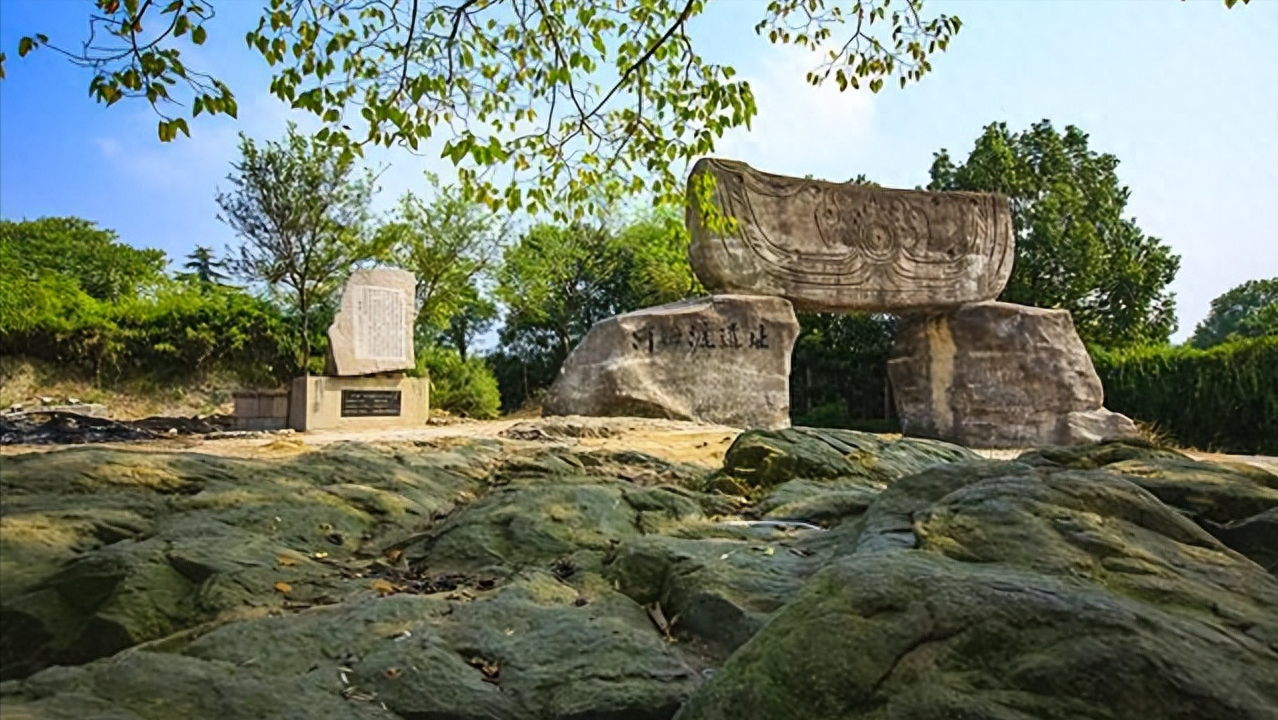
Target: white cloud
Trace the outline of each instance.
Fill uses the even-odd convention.
[[[791,49],[771,51],[758,72],[744,74],[754,93],[758,111],[750,130],[739,128],[729,132],[717,143],[716,155],[741,160],[761,170],[801,177],[808,174],[824,179],[844,181],[857,175],[855,164],[859,156],[865,155],[874,133],[874,95],[863,89],[840,92],[832,80],[818,87],[807,83],[805,74],[819,65],[822,54]]]

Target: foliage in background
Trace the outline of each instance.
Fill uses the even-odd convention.
[[[1278,335],[1278,278],[1246,281],[1212,300],[1210,314],[1197,326],[1188,344],[1205,349],[1238,338]]]
[[[1189,347],[1154,346],[1116,350],[1090,349],[1105,389],[1106,407],[1150,424],[1182,445],[1205,449],[1248,454],[1278,454],[1278,336],[1229,341],[1206,350]]]
[[[504,408],[517,409],[553,382],[563,361],[592,325],[611,316],[704,293],[687,260],[688,234],[673,209],[658,209],[634,218],[616,229],[601,225],[536,225],[505,251],[499,272],[495,296],[506,308],[504,323],[499,332],[500,348],[490,359],[501,385]]]
[[[589,216],[594,201],[649,191],[667,203],[683,203],[683,168],[694,158],[713,153],[715,141],[728,129],[748,125],[756,113],[753,92],[731,67],[706,61],[696,50],[686,26],[705,10],[706,0],[535,0],[515,2],[445,2],[438,0],[269,0],[246,43],[276,69],[268,90],[293,107],[309,111],[322,122],[321,138],[342,150],[358,151],[365,145],[399,145],[414,149],[435,134],[446,134],[443,155],[456,163],[466,196],[499,208],[554,212],[558,221]],[[179,47],[188,39],[198,46],[206,41],[215,0],[176,0],[170,3],[97,0],[89,18],[91,41],[79,46],[53,45],[41,34],[21,38],[18,55],[48,45],[91,71],[90,94],[109,105],[123,98],[142,97],[160,112],[159,137],[164,142],[191,131],[185,114],[237,114],[234,94],[222,81],[185,64]],[[904,86],[931,71],[930,56],[946,47],[961,25],[956,17],[926,14],[922,0],[771,0],[754,30],[776,45],[793,45],[811,51],[810,83],[879,90],[887,81]]]
[[[218,371],[234,372],[248,384],[273,384],[291,371],[292,344],[286,317],[272,304],[235,288],[172,280],[163,275],[164,254],[157,250],[137,250],[116,241],[114,234],[75,218],[47,218],[21,222],[1,221],[0,260],[0,354],[31,356],[101,381],[148,375],[163,379],[199,378]],[[86,291],[81,283],[88,283],[93,293]]]
[[[48,217],[22,221],[0,220],[0,251],[3,255],[4,271],[2,277],[7,282],[23,278],[31,280],[45,272],[73,281],[80,290],[93,299],[111,301],[150,290],[163,280],[166,261],[164,252],[154,249],[137,249],[120,242],[115,232],[97,227],[92,221],[72,217]]]
[[[472,282],[460,291],[455,312],[448,319],[448,325],[435,337],[435,343],[455,350],[463,360],[468,358],[470,349],[479,336],[490,331],[496,325],[499,315],[499,309],[494,301],[481,292]]]
[[[869,314],[799,313],[800,331],[793,353],[790,379],[791,407],[796,423],[827,427],[844,427],[865,428],[865,420],[888,421],[895,417],[887,375],[887,363],[895,333],[896,317],[888,314]]]
[[[496,379],[490,367],[479,357],[462,358],[454,349],[442,347],[430,347],[418,353],[417,364],[418,373],[426,375],[431,383],[430,406],[453,414],[478,419],[495,419],[500,413],[501,397]]]
[[[343,279],[358,263],[384,253],[368,236],[369,206],[374,189],[371,173],[360,173],[351,159],[334,154],[322,143],[299,133],[292,123],[283,142],[268,141],[261,146],[247,136],[240,135],[240,160],[232,164],[231,191],[218,193],[219,218],[234,230],[241,242],[230,264],[238,276],[252,283],[261,283],[283,295],[285,306],[297,317],[298,353],[295,364],[300,369],[309,369],[313,347],[312,327],[316,312],[329,304]]]
[[[434,196],[428,203],[410,193],[404,195],[391,219],[376,230],[377,244],[387,249],[392,263],[415,274],[417,281],[417,327],[419,335],[432,342],[449,328],[453,318],[469,313],[473,319],[483,316],[477,285],[482,281],[499,259],[504,230],[497,217],[480,206],[462,199],[455,188],[441,186],[437,177],[427,174],[427,180],[434,188]]]
[[[187,256],[187,260],[182,267],[188,272],[180,273],[175,277],[180,280],[196,283],[203,286],[217,285],[224,284],[229,278],[225,272],[227,268],[227,261],[216,257],[212,248],[198,244],[193,251]]]
[[[1000,300],[1039,307],[1069,309],[1083,341],[1109,347],[1165,343],[1176,328],[1174,297],[1167,289],[1179,268],[1180,259],[1161,240],[1145,235],[1132,219],[1122,217],[1131,192],[1117,178],[1118,159],[1110,154],[1098,154],[1088,149],[1088,135],[1072,124],[1058,133],[1047,119],[1020,133],[1011,133],[1003,122],[987,126],[966,160],[957,166],[944,148],[934,156],[929,189],[1001,192],[1011,198],[1016,246],[1015,266]]]

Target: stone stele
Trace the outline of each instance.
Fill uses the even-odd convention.
[[[996,298],[1007,282],[1015,254],[1009,201],[1002,196],[982,193],[910,191],[796,178],[760,172],[741,162],[706,158],[695,164],[689,180],[687,225],[691,233],[690,262],[699,279],[713,292],[780,296],[791,300],[798,309],[816,311],[890,311],[949,307]],[[696,199],[701,176],[714,177],[713,202],[723,214],[736,220],[736,229],[730,234],[711,233],[702,220]]]
[[[543,404],[544,415],[624,416],[647,417],[707,422],[742,428],[778,429],[789,426],[789,378],[792,350],[799,328],[791,303],[776,297],[718,295],[652,307],[613,317],[595,324],[566,360]]]
[[[413,338],[416,280],[412,272],[388,268],[355,270],[344,287],[337,315],[329,328],[331,374],[341,376],[355,376],[406,370],[415,366]]]
[[[971,304],[951,311],[907,316],[900,324],[888,369],[904,434],[941,439],[972,447],[1009,448],[1074,444],[1136,436],[1136,426],[1126,417],[1103,408],[1103,387],[1068,311],[1043,309],[999,302]]]

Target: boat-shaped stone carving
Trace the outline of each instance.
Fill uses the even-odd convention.
[[[985,193],[903,190],[789,177],[762,172],[738,161],[702,158],[694,167],[689,182],[690,203],[687,222],[692,238],[690,258],[694,271],[711,292],[781,296],[805,311],[896,311],[942,308],[995,299],[1007,283],[1014,259],[1014,240],[1009,201],[1003,196]],[[695,184],[702,173],[710,173],[715,180],[712,198],[722,213],[736,220],[732,233],[710,233],[697,207]]]

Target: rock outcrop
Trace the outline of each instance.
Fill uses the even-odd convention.
[[[1169,718],[1269,720],[1278,708],[1278,580],[1257,563],[1273,563],[1278,476],[1250,466],[1195,461],[1176,451],[1119,443],[1039,450],[1011,462],[988,461],[949,443],[805,428],[742,433],[717,469],[633,452],[584,449],[625,435],[596,421],[574,431],[571,417],[522,424],[518,439],[433,441],[379,446],[345,443],[310,451],[265,449],[260,459],[87,448],[5,457],[0,471],[0,714],[13,718],[458,720],[792,718]]]
[[[789,425],[789,379],[791,351],[798,334],[798,324],[790,303],[780,298],[718,295],[648,308],[613,317],[596,324],[568,357],[542,405],[545,415],[628,416],[692,420],[744,428],[781,428]]]
[[[900,190],[789,177],[758,171],[743,163],[721,159],[702,159],[694,166],[689,181],[690,203],[687,224],[692,236],[689,258],[698,277],[711,291],[784,297],[801,309],[824,312],[905,310],[943,307],[994,299],[1005,286],[1012,267],[1015,247],[1008,200],[994,194]],[[698,211],[699,183],[711,177],[715,186],[711,198],[722,214],[737,221],[732,233],[710,232]]]
[[[999,302],[969,304],[953,310],[909,316],[900,324],[888,369],[903,430],[908,435],[943,439],[973,447],[1031,447],[1103,441],[1136,436],[1137,432],[1132,420],[1103,408],[1103,387],[1067,310],[1049,310]]]
[[[1278,580],[1117,471],[1077,470],[1054,463],[981,462],[943,465],[890,484],[866,510],[854,551],[837,557],[817,574],[694,695],[679,720],[765,720],[977,717],[1057,720],[1090,717],[1185,720],[1268,719],[1278,716]],[[1140,461],[1149,469],[1163,464],[1155,459]]]

